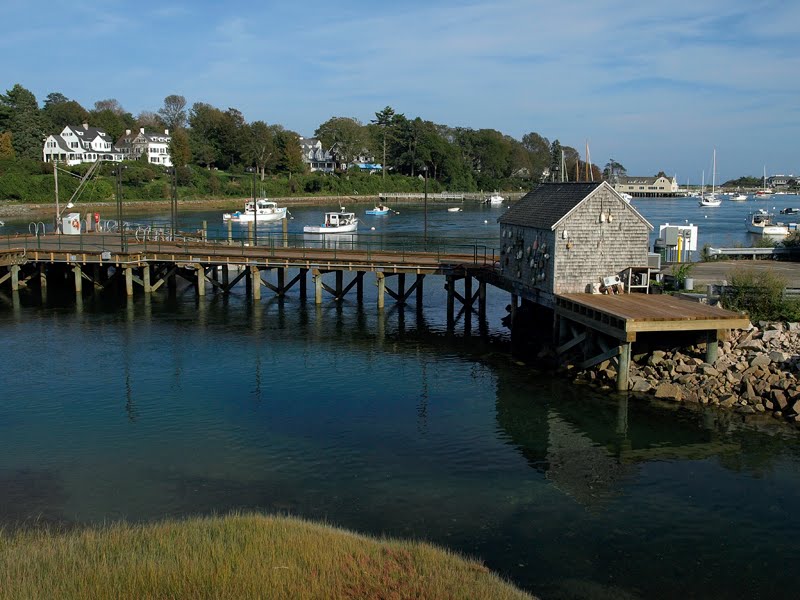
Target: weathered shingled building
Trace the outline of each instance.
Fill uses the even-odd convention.
[[[522,198],[498,219],[501,226],[501,268],[504,276],[511,281],[517,295],[547,307],[554,306],[554,295],[589,291],[593,284],[600,284],[605,277],[620,275],[629,268],[647,267],[649,234],[653,227],[606,182],[596,183],[542,183]]]

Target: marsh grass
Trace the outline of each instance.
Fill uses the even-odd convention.
[[[479,563],[424,543],[375,539],[293,518],[252,515],[234,515],[135,525],[121,523],[95,528],[58,532],[40,529],[0,533],[0,599],[54,598],[65,599],[112,598],[302,598],[315,599],[532,598],[496,576]]]

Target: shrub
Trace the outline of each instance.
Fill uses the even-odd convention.
[[[753,322],[764,320],[787,320],[789,315],[798,311],[797,301],[784,298],[787,280],[769,270],[759,271],[743,268],[733,272],[730,284],[725,290],[722,300],[724,306],[728,309],[747,312]]]

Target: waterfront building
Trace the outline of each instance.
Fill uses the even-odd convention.
[[[625,201],[607,182],[591,182],[569,183],[541,183],[516,203],[498,219],[501,226],[501,254],[500,265],[503,276],[509,280],[521,296],[527,297],[544,306],[553,307],[556,294],[589,292],[610,277],[622,276],[630,269],[648,268],[648,239],[653,227],[630,203]]]
[[[664,176],[646,177],[618,176],[614,184],[614,188],[617,192],[629,194],[634,197],[665,197],[676,196],[680,190],[676,179]]]
[[[323,149],[321,141],[315,138],[307,138],[299,137],[303,161],[307,166],[310,172],[318,172],[333,173],[335,165],[335,159],[329,150]]]
[[[111,136],[100,128],[90,127],[86,122],[79,126],[65,126],[61,133],[49,135],[44,141],[43,152],[43,162],[49,162],[56,161],[72,165],[95,162],[99,160],[114,161],[122,160],[121,153],[114,148]]]
[[[150,163],[168,167],[172,165],[169,147],[171,140],[168,128],[162,133],[147,132],[143,127],[134,133],[128,128],[124,135],[117,141],[116,148],[125,160],[136,160],[146,153]]]

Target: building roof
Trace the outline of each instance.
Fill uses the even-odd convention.
[[[539,185],[510,207],[497,221],[502,224],[519,225],[542,229],[550,229],[590,194],[600,186],[602,182],[589,182],[565,183],[544,183]]]
[[[561,183],[544,183],[540,184],[514,204],[502,215],[497,219],[500,224],[523,226],[539,229],[553,229],[567,216],[600,187],[604,186],[616,195],[619,194],[606,182],[565,182]],[[654,228],[636,209],[619,197],[620,201],[640,219],[650,229]]]
[[[84,151],[82,147],[80,148],[70,148],[68,142],[60,135],[52,134],[44,141],[46,142],[50,140],[55,141],[57,145],[59,150],[70,153],[81,153]],[[45,148],[46,153],[51,154],[53,153],[53,149],[49,149]]]
[[[665,176],[639,177],[631,176],[618,176],[617,179],[617,183],[629,185],[629,184],[650,185],[654,184],[657,181],[662,178],[670,182],[672,181],[672,178]]]

